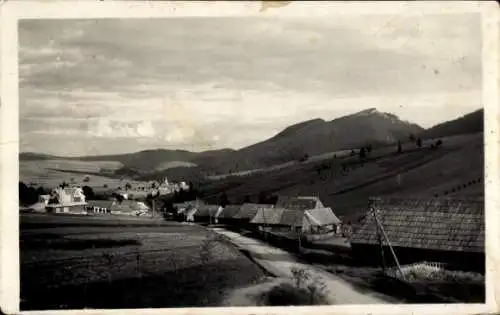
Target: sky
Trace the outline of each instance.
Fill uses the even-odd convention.
[[[19,43],[20,151],[69,156],[113,154],[160,148],[199,151],[224,148],[240,148],[270,138],[288,125],[315,118],[328,120],[373,107],[426,127],[464,115],[481,107],[481,31],[480,14],[461,14],[400,16],[382,15],[313,18],[227,17],[140,19],[52,20],[24,20],[19,22]]]

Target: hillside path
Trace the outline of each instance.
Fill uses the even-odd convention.
[[[267,244],[258,240],[246,237],[238,233],[221,228],[213,228],[212,230],[217,233],[228,237],[235,246],[242,250],[247,251],[254,261],[267,271],[277,277],[292,278],[292,268],[299,268],[307,270],[312,277],[311,281],[319,280],[324,283],[327,289],[331,304],[388,304],[396,302],[387,296],[387,298],[378,293],[364,290],[361,292],[344,280],[328,272],[317,267],[299,262],[293,255],[285,251]]]

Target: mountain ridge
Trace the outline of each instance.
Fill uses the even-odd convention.
[[[125,154],[75,157],[61,157],[45,154],[26,152],[20,154],[20,160],[36,160],[61,159],[91,161],[118,161],[124,165],[124,173],[128,169],[141,173],[148,174],[174,172],[160,168],[170,162],[185,162],[196,167],[190,167],[189,173],[196,171],[208,174],[229,173],[267,167],[301,159],[305,156],[312,156],[339,150],[358,149],[369,144],[373,146],[383,146],[406,140],[410,134],[426,137],[434,136],[440,133],[455,133],[468,124],[466,131],[480,129],[482,125],[478,127],[478,117],[483,117],[474,112],[467,115],[466,119],[447,121],[430,128],[425,129],[416,124],[402,120],[394,114],[381,112],[374,108],[370,108],[327,121],[321,118],[315,118],[293,124],[267,139],[237,150],[228,148],[198,152],[184,150],[152,149]]]

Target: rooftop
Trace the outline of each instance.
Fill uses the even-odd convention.
[[[457,199],[445,198],[423,199],[387,198],[373,199],[372,207],[377,210],[376,214],[392,246],[451,251],[484,252],[485,231],[484,198],[467,198]],[[377,228],[374,216],[368,213],[362,226],[353,234],[351,244],[378,244]]]

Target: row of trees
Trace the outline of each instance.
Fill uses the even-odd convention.
[[[22,182],[19,182],[19,203],[22,205],[31,205],[35,203],[39,200],[39,196],[42,195],[47,194],[47,190],[42,187],[35,188],[31,186],[29,186]]]

